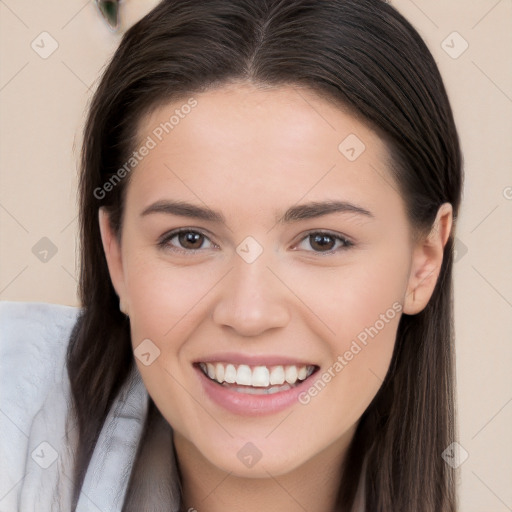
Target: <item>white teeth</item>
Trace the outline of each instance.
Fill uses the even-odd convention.
[[[296,382],[298,377],[298,371],[296,366],[287,366],[285,372],[285,377],[286,381],[290,384],[292,384]]]
[[[225,367],[225,371],[224,378],[227,383],[235,383],[237,374],[236,368],[231,364],[229,364]]]
[[[216,375],[215,367],[211,363],[207,363],[207,372],[208,376],[212,379],[214,379]]]
[[[236,375],[236,383],[240,385],[245,385],[250,386],[252,383],[252,373],[250,367],[246,365],[240,365],[238,368]]]
[[[284,370],[282,366],[275,366],[277,367],[273,367],[270,373],[270,384],[275,385],[282,385],[285,381],[285,374]]]
[[[269,373],[269,369],[264,366],[260,366],[254,368],[252,372],[252,380],[251,385],[254,387],[266,387],[270,384]]]
[[[308,376],[308,371],[307,367],[303,366],[298,371],[298,379],[301,380],[305,380]]]
[[[278,392],[282,389],[268,386],[296,385],[298,381],[302,381],[309,377],[314,371],[315,367],[312,365],[288,365],[284,367],[281,365],[269,367],[261,365],[253,367],[243,364],[238,366],[226,363],[217,362],[215,363],[199,363],[200,369],[211,379],[220,383],[233,384],[255,388],[266,388],[266,391]]]
[[[212,377],[213,378],[217,380],[221,383],[224,382],[225,378],[225,370],[224,365],[220,364],[222,363],[217,363],[215,367],[216,376]]]

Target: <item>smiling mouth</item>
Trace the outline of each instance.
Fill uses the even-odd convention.
[[[216,383],[236,392],[250,394],[273,394],[289,390],[299,385],[311,376],[319,368],[315,365],[285,365],[267,366],[263,365],[251,366],[243,364],[238,365],[223,362],[209,363],[200,362],[197,365],[204,375]]]

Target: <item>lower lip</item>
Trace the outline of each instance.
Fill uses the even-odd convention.
[[[298,402],[298,395],[309,386],[309,378],[288,390],[269,394],[255,395],[234,391],[227,387],[221,385],[207,377],[199,368],[195,368],[199,375],[203,388],[210,399],[217,404],[231,412],[239,415],[256,416],[271,414],[276,413],[285,409]]]

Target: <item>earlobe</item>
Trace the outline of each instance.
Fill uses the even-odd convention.
[[[126,300],[123,300],[125,294],[124,277],[121,248],[117,238],[113,232],[111,227],[109,214],[104,207],[100,207],[98,213],[98,218],[103,248],[107,262],[110,276],[113,286],[120,300],[120,309],[124,314],[128,314]]]
[[[405,314],[413,315],[422,311],[428,303],[432,295],[439,276],[443,260],[443,251],[451,233],[453,220],[453,211],[450,203],[443,203],[440,207],[438,211],[430,233],[416,244],[413,251],[411,269],[406,294],[403,301]]]

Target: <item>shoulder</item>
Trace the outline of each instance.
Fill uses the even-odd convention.
[[[65,359],[65,354],[70,334],[78,316],[80,309],[74,307],[43,303],[31,302],[11,302],[1,301],[0,306],[0,366],[1,370],[0,377],[3,384],[13,391],[20,388],[15,383],[22,385],[22,380],[26,384],[34,384],[39,388],[42,381],[49,380],[53,381],[60,376],[59,368]],[[24,387],[25,394],[28,389]]]
[[[33,418],[42,405],[51,386],[67,377],[65,370],[66,351],[70,335],[79,313],[79,308],[34,302],[9,302],[1,301],[0,306],[0,388],[2,392],[2,403],[3,421],[7,415],[10,426],[27,435]]]
[[[16,421],[22,429],[41,406],[45,398],[49,386],[61,380],[64,375],[65,358],[69,337],[79,312],[79,308],[52,304],[29,302],[9,302],[1,301],[0,306],[0,387],[3,391],[2,408],[3,412],[11,411],[16,417]]]
[[[2,478],[2,487],[24,470],[25,459],[34,419],[42,409],[52,389],[68,378],[65,366],[66,351],[70,335],[79,313],[79,308],[51,304],[30,302],[11,302],[1,301],[0,306],[0,389],[1,396],[0,413],[0,424],[3,435],[0,444],[1,459],[9,461],[9,478]]]
[[[0,302],[0,388],[3,392],[2,409],[6,413],[6,409],[15,415],[17,426],[22,430],[43,403],[49,386],[61,380],[64,375],[65,358],[69,337],[79,313],[79,308],[34,302]]]

